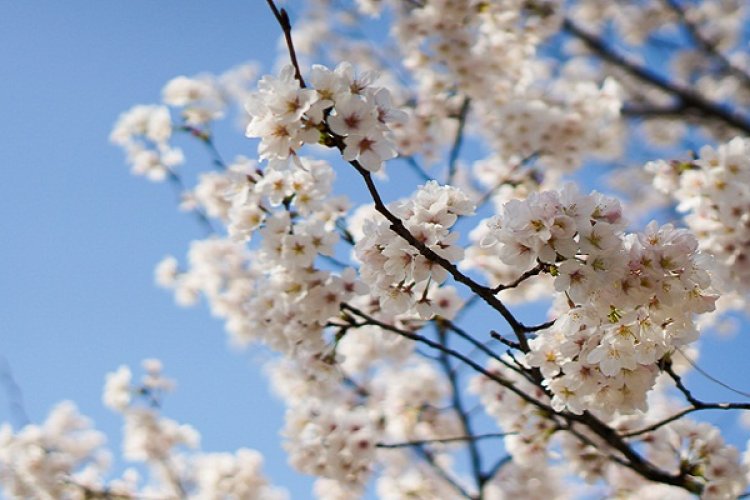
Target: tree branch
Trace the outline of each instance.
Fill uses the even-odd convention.
[[[500,284],[491,290],[496,294],[503,290],[515,288],[523,282],[528,279],[539,274],[543,271],[545,267],[543,264],[539,263],[533,268],[525,272],[514,281],[508,284]]]
[[[439,355],[439,363],[448,379],[451,389],[451,405],[457,414],[465,435],[470,436],[474,435],[470,419],[465,411],[461,397],[461,392],[456,372],[453,369],[449,358],[445,351],[441,351]],[[481,456],[475,440],[471,439],[466,442],[469,453],[472,472],[476,482],[478,494],[477,500],[483,500],[483,482]],[[437,323],[436,326],[439,341],[444,347],[448,348],[448,339],[446,333],[444,324]]]
[[[469,97],[464,97],[457,118],[458,122],[453,144],[449,153],[448,166],[448,170],[446,184],[452,184],[456,174],[457,164],[463,142],[464,130],[470,107],[471,101]]]
[[[400,448],[433,444],[444,444],[457,442],[476,441],[493,438],[502,438],[509,435],[513,435],[517,433],[486,433],[488,434],[471,435],[445,438],[441,438],[409,441],[397,443],[377,443],[375,447],[389,449]]]
[[[622,437],[629,438],[644,434],[655,430],[663,426],[679,419],[686,415],[697,411],[710,410],[732,410],[737,409],[746,410],[750,410],[750,403],[707,403],[699,402],[699,405],[684,409],[678,412],[673,415],[641,429],[623,434]]]
[[[437,474],[448,483],[462,496],[470,500],[475,500],[474,496],[470,494],[436,462],[431,452],[423,447],[421,446],[415,446],[414,449]]]
[[[582,29],[568,18],[563,20],[563,28],[584,43],[589,49],[603,60],[612,64],[622,69],[630,75],[645,83],[662,90],[678,99],[679,104],[686,108],[693,109],[702,115],[713,118],[745,133],[750,135],[750,123],[742,116],[716,103],[711,101],[679,84],[668,80],[616,52],[598,37]]]
[[[306,84],[301,73],[298,62],[291,34],[292,28],[288,14],[285,9],[278,9],[273,0],[266,0],[283,32],[285,40],[288,50],[291,62],[295,71],[295,77],[299,82],[301,87],[305,88]]]
[[[690,20],[688,13],[682,5],[675,0],[663,0],[666,5],[673,11],[685,28],[688,34],[702,51],[716,60],[723,71],[735,77],[739,80],[746,86],[750,87],[750,74],[735,64],[726,56],[720,51],[716,44],[709,40],[702,34],[698,25]]]
[[[417,176],[419,176],[423,181],[428,182],[434,180],[422,167],[413,156],[401,155],[397,157],[406,162],[410,166]]]
[[[9,412],[18,428],[24,427],[31,422],[26,411],[24,402],[23,393],[15,380],[10,364],[4,356],[0,355],[0,382],[6,394],[7,402],[9,408]]]

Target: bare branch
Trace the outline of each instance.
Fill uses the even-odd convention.
[[[670,360],[668,357],[661,361],[661,368],[671,377],[675,384],[678,389],[693,406],[698,406],[702,404],[698,399],[696,399],[683,383],[681,378],[678,374],[674,372],[671,359]]]
[[[539,263],[533,268],[525,272],[515,280],[508,284],[500,284],[491,290],[496,294],[503,290],[515,288],[528,279],[541,273],[545,269],[545,265]]]
[[[301,73],[294,46],[291,34],[292,28],[288,14],[285,9],[278,9],[273,0],[266,0],[273,13],[277,21],[282,29],[289,54],[291,62],[295,71],[295,77],[299,82],[301,87],[305,88],[306,84]]]
[[[494,330],[490,332],[491,337],[499,341],[512,349],[519,349],[520,347],[518,343],[511,340],[507,339]]]
[[[181,176],[175,171],[169,168],[167,172],[167,177],[174,190],[178,203],[182,201],[182,197],[188,190]],[[209,218],[203,209],[199,206],[196,206],[189,212],[193,213],[199,224],[203,227],[206,234],[208,236],[215,234],[216,232]]]
[[[746,398],[750,398],[750,392],[740,390],[733,387],[711,375],[701,368],[697,363],[684,353],[681,349],[677,348],[676,351],[699,373],[709,380],[728,390]]]
[[[400,448],[433,444],[444,444],[457,442],[474,441],[478,441],[493,438],[502,438],[509,435],[513,435],[517,433],[486,433],[488,434],[483,434],[467,436],[462,436],[446,438],[441,438],[409,441],[398,443],[377,443],[375,447],[388,449],[395,448]]]
[[[458,122],[455,137],[449,154],[448,165],[448,170],[446,184],[452,184],[456,174],[457,164],[463,142],[464,130],[470,107],[471,101],[469,97],[464,97],[462,104],[457,117]]]
[[[459,419],[465,435],[470,437],[474,435],[470,419],[464,408],[461,396],[461,390],[455,370],[453,369],[449,358],[445,351],[441,351],[439,355],[439,363],[448,379],[451,389],[451,404]],[[477,485],[478,495],[478,499],[483,499],[483,486],[481,456],[475,439],[466,441],[470,458],[471,468]],[[448,348],[448,337],[447,337],[444,324],[437,323],[436,328],[440,342],[444,347]]]
[[[29,424],[30,420],[26,411],[24,402],[23,393],[15,380],[10,364],[4,356],[0,355],[0,382],[6,394],[9,412],[16,424],[19,428],[23,427]]]
[[[448,483],[463,497],[472,500],[476,500],[475,497],[468,493],[464,487],[463,487],[435,461],[434,457],[430,451],[420,446],[415,446],[414,449],[437,474]]]

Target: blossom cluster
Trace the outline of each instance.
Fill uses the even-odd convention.
[[[289,164],[276,162],[262,169],[252,161],[240,158],[225,171],[203,176],[195,190],[194,200],[209,214],[213,214],[226,224],[230,239],[213,238],[194,242],[188,256],[188,269],[181,272],[175,258],[166,258],[157,270],[157,282],[174,290],[179,304],[192,305],[201,293],[208,301],[214,314],[224,319],[234,342],[241,345],[254,341],[263,341],[276,350],[286,353],[296,352],[299,356],[318,355],[326,348],[321,332],[328,319],[338,314],[340,303],[365,290],[350,270],[337,274],[315,268],[318,256],[332,256],[339,238],[334,229],[336,221],[347,209],[345,198],[330,196],[334,173],[329,163],[296,156]],[[255,249],[249,250],[244,243],[251,240],[256,233],[259,237]]]
[[[660,190],[673,196],[678,203],[677,209],[686,214],[683,219],[699,240],[701,249],[713,255],[724,286],[730,291],[746,294],[750,288],[750,140],[739,137],[717,147],[704,146],[694,160],[679,162],[656,161],[646,165],[646,169],[654,174],[654,184]]]
[[[9,424],[3,424],[0,428],[0,480],[5,492],[16,498],[62,498],[71,491],[75,494],[77,489],[72,484],[86,483],[100,476],[108,465],[109,455],[102,447],[105,441],[104,435],[93,429],[89,420],[79,414],[75,406],[68,401],[55,406],[42,425],[27,425],[15,433]],[[114,494],[127,490],[127,483],[115,482],[111,486]],[[85,498],[81,490],[76,498]]]
[[[504,439],[505,448],[516,463],[523,467],[529,467],[545,462],[549,441],[555,430],[555,423],[544,416],[535,404],[518,396],[486,376],[476,376],[471,381],[469,390],[478,395],[486,413],[496,421],[501,429],[508,434]],[[488,373],[507,380],[535,400],[548,404],[549,399],[541,388],[533,384],[519,374],[505,367],[498,361],[493,360],[486,368]],[[512,362],[509,357],[505,362]]]
[[[430,284],[440,285],[447,277],[448,272],[391,230],[390,224],[382,215],[364,222],[363,231],[364,237],[355,244],[355,254],[361,263],[360,272],[363,281],[370,286],[370,293],[379,298],[381,307],[388,312],[402,313],[414,308],[424,318],[430,318],[435,311],[430,294]],[[404,222],[404,226],[415,239],[440,256],[452,262],[462,259],[463,249],[458,244],[458,233],[449,231],[459,217],[472,214],[475,207],[467,196],[457,189],[449,186],[440,186],[434,181],[430,181],[420,188],[410,200],[398,203],[391,207],[391,212]]]
[[[215,453],[185,452],[185,448],[197,448],[200,435],[191,427],[160,416],[157,409],[165,392],[173,386],[173,382],[162,375],[160,361],[147,359],[144,363],[145,374],[138,385],[133,383],[131,370],[126,365],[108,375],[103,394],[103,403],[124,417],[123,444],[124,458],[128,461],[147,465],[148,477],[144,479],[136,468],[127,468],[118,479],[107,479],[111,453],[104,448],[104,436],[92,428],[90,421],[79,414],[72,403],[65,402],[55,407],[43,425],[27,425],[15,433],[7,423],[0,428],[0,483],[13,498],[66,499],[78,500],[107,497],[128,498],[189,498],[196,499],[219,498],[242,498],[262,500],[285,500],[285,492],[270,485],[262,472],[262,457],[257,451],[242,448],[235,453]]]
[[[725,443],[718,429],[707,423],[700,423],[690,420],[682,420],[661,428],[653,433],[649,451],[650,458],[661,467],[674,473],[686,473],[699,478],[702,486],[702,499],[738,498],[748,485],[748,475],[750,471],[747,465],[742,463],[739,451],[734,447]]]
[[[290,454],[290,463],[303,472],[333,479],[340,483],[360,487],[369,475],[374,457],[377,432],[368,410],[361,408],[348,409],[342,406],[332,407],[314,401],[307,405],[294,407],[288,416],[284,433],[289,439],[285,445]]]
[[[486,412],[497,420],[499,427],[509,434],[505,438],[505,447],[513,458],[513,471],[521,477],[527,476],[536,477],[563,473],[574,474],[591,484],[604,480],[609,487],[611,497],[636,498],[646,494],[648,498],[693,498],[688,492],[665,485],[657,485],[644,479],[610,459],[616,452],[606,440],[577,424],[572,424],[575,434],[561,428],[543,415],[543,410],[506,388],[495,383],[485,374],[472,379],[470,390],[478,394]],[[747,488],[749,468],[736,448],[725,443],[714,426],[689,420],[678,420],[633,438],[641,444],[645,456],[662,469],[676,475],[683,474],[690,477],[702,490],[701,499],[724,499],[735,498]],[[652,394],[648,413],[602,417],[618,432],[625,433],[638,429],[673,414],[680,406],[668,392],[667,375],[661,375]],[[544,391],[513,371],[510,357],[505,366],[495,360],[488,364],[487,373],[505,379],[541,405],[548,405],[551,401]],[[511,471],[505,471],[496,479],[502,482],[505,493],[513,490],[506,476]],[[557,466],[547,464],[554,455],[563,455],[564,463]],[[554,477],[538,485],[543,488],[555,483]],[[549,498],[552,494],[544,488],[539,498]],[[681,362],[676,361],[675,370],[682,372]]]
[[[168,175],[170,171],[184,162],[184,157],[181,149],[170,146],[169,141],[172,135],[172,124],[169,110],[166,106],[156,105],[140,105],[132,108],[120,116],[110,136],[110,140],[124,149],[127,156],[127,160],[132,166],[132,172],[137,175],[143,175],[153,181],[163,181]]]
[[[162,92],[162,104],[137,105],[120,115],[110,135],[110,141],[124,149],[127,162],[131,165],[133,174],[146,176],[151,181],[162,181],[175,173],[176,168],[182,165],[185,161],[182,149],[171,144],[175,131],[186,131],[204,140],[210,140],[210,123],[224,117],[228,102],[247,99],[247,87],[254,81],[256,71],[253,64],[245,64],[231,69],[218,77],[210,75],[199,75],[195,77],[178,76],[167,83]],[[174,123],[170,108],[180,111],[180,120]]]
[[[616,200],[596,193],[582,195],[570,184],[562,190],[540,192],[523,201],[510,201],[491,223],[491,230],[484,240],[484,245],[500,245],[500,256],[506,263],[530,270],[535,264],[555,276],[554,288],[561,293],[556,310],[558,316],[553,326],[530,341],[531,352],[525,358],[530,365],[539,368],[554,396],[552,406],[558,411],[566,408],[577,414],[589,408],[605,412],[646,410],[646,396],[658,372],[658,363],[666,354],[697,339],[698,335],[693,316],[713,310],[717,296],[712,293],[705,260],[698,250],[698,242],[688,231],[651,223],[643,233],[625,234],[621,207]]]
[[[389,133],[389,124],[403,119],[403,113],[392,107],[389,90],[372,86],[377,76],[371,73],[356,76],[350,64],[342,63],[333,71],[321,65],[314,65],[310,74],[311,88],[303,88],[295,75],[295,69],[291,66],[284,67],[278,77],[267,75],[260,80],[258,92],[253,95],[246,106],[251,119],[246,132],[247,136],[261,138],[258,151],[260,159],[285,160],[304,144],[326,143],[326,138],[330,137],[342,150],[344,158],[349,161],[358,161],[361,166],[370,171],[376,171],[380,169],[384,161],[396,156]],[[337,144],[336,137],[343,142]]]
[[[431,103],[429,115],[441,116],[439,105],[430,93],[440,95],[445,88],[455,85],[472,104],[472,108],[481,124],[481,133],[505,159],[538,154],[543,165],[552,170],[570,171],[578,167],[585,154],[609,156],[617,152],[621,128],[617,125],[621,106],[620,86],[612,79],[606,79],[599,84],[592,81],[588,67],[579,61],[553,70],[554,63],[535,56],[542,42],[559,28],[563,10],[557,2],[535,2],[533,6],[519,0],[496,3],[482,2],[469,9],[464,3],[451,0],[430,1],[410,9],[396,9],[395,33],[407,67],[420,84],[417,102]]]

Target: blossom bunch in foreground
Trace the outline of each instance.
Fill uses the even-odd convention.
[[[533,194],[524,201],[512,201],[505,205],[502,214],[493,220],[484,245],[501,245],[501,260],[528,270],[536,263],[554,276],[554,287],[561,295],[556,308],[557,318],[554,325],[530,341],[531,350],[525,358],[529,364],[540,369],[546,384],[554,395],[552,406],[557,410],[567,409],[575,413],[593,409],[603,412],[646,410],[646,395],[659,372],[658,363],[665,355],[696,340],[698,336],[693,315],[712,311],[717,296],[713,293],[705,259],[698,251],[698,240],[686,230],[651,223],[643,233],[625,234],[621,207],[617,200],[597,194],[582,195],[570,184],[560,191],[545,191]]]
[[[370,286],[372,295],[379,297],[381,307],[387,312],[402,313],[416,309],[422,318],[429,318],[434,314],[433,299],[430,287],[438,287],[448,276],[447,271],[422,254],[419,250],[391,231],[390,223],[377,214],[376,218],[365,221],[362,230],[365,236],[355,244],[355,253],[361,264],[360,271],[363,281]],[[473,214],[474,206],[467,196],[457,189],[449,186],[440,186],[432,180],[420,188],[410,200],[399,203],[393,207],[393,213],[405,222],[406,229],[421,243],[448,261],[455,262],[463,257],[463,249],[457,245],[458,234],[449,231],[459,217]]]
[[[260,159],[283,160],[295,153],[304,144],[314,144],[331,140],[342,149],[345,160],[356,161],[368,171],[379,171],[383,162],[396,156],[389,133],[389,124],[402,118],[403,114],[392,107],[389,90],[373,86],[376,76],[370,72],[356,77],[351,64],[342,63],[333,71],[323,66],[313,66],[311,73],[311,88],[302,88],[292,66],[286,66],[278,77],[266,76],[260,81],[258,93],[253,95],[246,106],[251,119],[246,132],[248,137],[261,137],[258,151]],[[335,142],[340,139],[344,144]]]

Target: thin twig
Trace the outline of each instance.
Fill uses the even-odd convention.
[[[400,159],[406,162],[419,177],[426,182],[434,180],[424,169],[416,160],[413,156],[407,155],[403,155],[398,157]]]
[[[167,177],[175,192],[178,202],[182,202],[182,197],[187,191],[186,185],[179,174],[172,169],[168,169]],[[199,224],[203,227],[207,235],[211,235],[217,233],[206,213],[200,206],[197,206],[191,210]]]
[[[665,358],[660,364],[662,369],[671,377],[679,391],[684,395],[688,402],[694,406],[698,406],[702,404],[700,400],[696,399],[682,381],[681,377],[673,370],[672,362],[669,358]]]
[[[332,256],[321,254],[318,255],[323,260],[340,269],[345,269],[351,266],[350,265]]]
[[[212,160],[213,165],[220,170],[225,170],[228,168],[227,163],[223,160],[222,156],[217,148],[209,131],[205,131],[190,125],[184,124],[177,127],[177,130],[188,133],[193,137],[199,140],[207,150]]]
[[[383,329],[410,339],[424,344],[438,351],[443,351],[447,354],[467,364],[476,371],[511,391],[525,401],[550,414],[556,413],[550,406],[535,399],[517,387],[510,381],[498,375],[487,370],[476,362],[457,351],[416,333],[400,329],[394,326],[376,319],[353,306],[342,302],[341,307],[342,311],[347,311],[364,320],[364,323],[352,325],[355,328],[367,325],[378,326]]]
[[[436,473],[452,487],[462,496],[467,499],[474,500],[474,497],[466,491],[466,489],[462,486],[436,462],[431,452],[428,450],[420,446],[415,446],[414,449]]]
[[[500,362],[505,362],[499,356],[483,343],[478,340],[451,321],[444,318],[440,318],[435,321],[444,324],[446,328],[471,343],[474,347],[493,359]]]
[[[453,144],[449,153],[448,164],[448,170],[446,184],[452,184],[456,174],[457,164],[463,142],[464,130],[471,103],[470,97],[464,97],[457,118],[458,122]]]
[[[0,382],[6,394],[7,401],[9,412],[19,429],[31,423],[26,411],[24,402],[23,393],[15,380],[10,364],[4,356],[0,355]]]
[[[266,0],[283,32],[285,40],[289,53],[290,59],[295,71],[295,77],[299,82],[301,87],[305,88],[306,84],[301,73],[298,62],[292,38],[292,26],[288,14],[285,9],[278,9],[273,0]]]
[[[505,465],[509,464],[513,461],[513,457],[510,455],[506,455],[495,462],[495,464],[484,474],[484,478],[485,482],[493,479]]]
[[[556,320],[557,319],[554,319],[547,321],[538,325],[528,326],[526,328],[526,332],[531,333],[532,333],[549,328],[555,324]]]
[[[441,351],[439,356],[441,365],[445,374],[448,378],[451,389],[451,403],[453,408],[458,416],[463,431],[466,436],[474,436],[471,421],[465,410],[461,396],[461,390],[456,373],[451,364],[450,359],[445,351]],[[472,439],[466,442],[469,453],[471,468],[476,482],[478,493],[478,500],[483,499],[483,482],[481,456],[478,449],[476,441]],[[439,341],[444,347],[448,348],[448,336],[446,335],[445,324],[435,323]]]
[[[677,420],[688,414],[698,411],[709,410],[733,410],[737,409],[744,410],[750,410],[750,403],[706,403],[700,402],[699,406],[694,406],[681,410],[669,417],[663,419],[655,423],[641,429],[623,434],[620,436],[627,438],[633,437],[654,431],[661,427]]]
[[[538,275],[543,271],[545,267],[543,264],[539,263],[533,268],[525,272],[512,282],[508,284],[500,284],[491,290],[496,294],[504,290],[515,288],[528,279],[534,276]]]
[[[502,438],[517,433],[488,433],[477,435],[430,439],[409,441],[398,443],[377,443],[375,447],[388,449],[427,445],[432,444],[439,444],[470,441],[478,441],[493,438]]]
[[[715,383],[728,390],[746,398],[750,398],[750,392],[748,392],[737,389],[714,377],[708,373],[703,369],[693,360],[683,352],[680,348],[676,348],[676,352],[680,353],[685,360],[699,373],[709,380]]]
[[[512,349],[520,349],[520,345],[518,343],[504,337],[494,330],[490,332],[491,337],[499,341]]]

